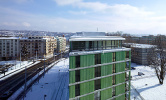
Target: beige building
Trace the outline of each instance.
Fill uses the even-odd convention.
[[[49,36],[31,36],[27,37],[20,39],[20,50],[22,54],[21,55],[25,57],[26,55],[28,58],[35,59],[36,57],[42,59],[40,58],[44,58],[44,56],[47,58],[51,56],[53,56],[54,52],[55,51],[56,51],[57,46],[57,42],[56,38]]]
[[[66,38],[64,37],[56,37],[57,41],[57,52],[64,52],[66,48]]]
[[[16,59],[19,55],[19,44],[20,38],[18,37],[0,37],[0,60],[7,60]]]

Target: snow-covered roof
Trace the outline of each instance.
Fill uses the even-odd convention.
[[[124,40],[126,39],[119,36],[105,36],[105,32],[77,32],[76,34],[70,37],[69,41],[95,41],[110,40]]]
[[[156,46],[154,45],[146,44],[142,44],[130,43],[123,43],[126,45],[130,45],[131,47],[140,48],[151,48]]]
[[[19,37],[0,37],[0,39],[19,39]]]
[[[126,39],[119,36],[91,36],[89,37],[85,36],[87,37],[81,36],[74,36],[70,37],[69,41],[96,41],[109,40],[124,40]]]
[[[106,33],[104,32],[76,32],[76,34],[74,35],[79,36],[105,36]]]

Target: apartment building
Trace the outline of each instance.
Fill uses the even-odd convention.
[[[54,37],[48,36],[30,36],[28,37],[24,37],[20,39],[20,47],[21,55],[25,57],[25,55],[29,58],[30,58],[34,59],[35,57],[40,58],[42,58],[46,57],[46,58],[50,56],[53,56],[53,53],[56,51],[57,47],[57,41]]]
[[[154,45],[144,44],[129,43],[124,43],[123,46],[130,48],[131,48],[131,61],[138,64],[144,65],[148,65],[148,58],[147,58],[149,53],[152,49],[150,48],[154,47]]]
[[[57,53],[60,52],[64,52],[66,48],[66,38],[64,37],[56,37],[57,41]]]
[[[20,38],[18,37],[0,37],[0,60],[7,60],[16,59],[19,55],[19,44]]]
[[[116,36],[105,36],[105,32],[78,32],[76,36],[72,36],[69,40],[70,44],[69,63],[69,100],[105,100],[109,99],[112,100],[130,100],[130,75],[131,53],[131,49],[122,47],[122,41],[126,39]]]

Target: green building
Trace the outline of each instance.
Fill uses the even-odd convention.
[[[69,66],[69,99],[72,100],[130,100],[130,74],[131,54],[131,49],[122,47],[122,41],[126,39],[116,36],[105,36],[105,32],[79,32],[76,36],[72,36],[69,40],[70,41]]]

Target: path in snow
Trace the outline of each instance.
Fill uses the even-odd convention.
[[[48,71],[45,75],[45,77],[40,79],[39,83],[34,84],[32,87],[32,91],[29,91],[26,96],[25,99],[26,100],[42,100],[44,99],[44,95],[46,95],[45,99],[48,100],[68,100],[69,96],[68,90],[69,78],[69,71],[68,73],[69,67],[69,59],[67,59],[62,61],[61,61],[58,63]]]

